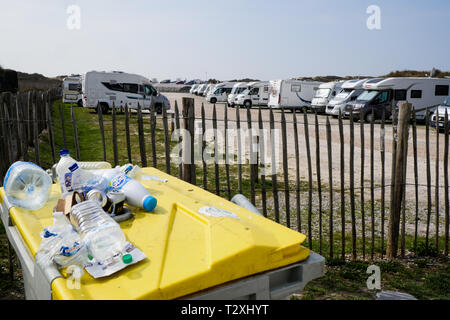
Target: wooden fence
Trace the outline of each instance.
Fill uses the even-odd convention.
[[[2,149],[3,157],[0,166],[2,174],[12,162],[18,159],[30,160],[46,168],[58,161],[57,150],[68,146],[77,160],[89,161],[98,160],[110,161],[115,166],[127,162],[156,167],[228,199],[237,193],[243,193],[267,217],[306,234],[308,247],[330,258],[347,259],[373,259],[386,257],[388,243],[396,242],[389,257],[396,257],[398,247],[401,258],[412,254],[448,254],[449,217],[448,155],[449,133],[447,116],[443,133],[431,127],[429,119],[431,108],[427,110],[425,125],[418,125],[414,110],[409,118],[399,118],[394,113],[392,121],[383,116],[381,121],[364,122],[344,119],[340,113],[338,120],[300,110],[289,111],[264,108],[242,110],[223,108],[223,117],[218,116],[219,105],[213,105],[212,115],[207,117],[204,104],[196,111],[193,98],[182,98],[180,111],[177,100],[170,114],[165,109],[160,116],[153,111],[147,114],[139,108],[136,113],[125,106],[113,108],[111,114],[91,114],[95,119],[77,119],[77,107],[51,103],[51,93],[30,93],[16,96],[0,95]],[[98,144],[101,148],[100,158],[88,152],[82,152],[80,129],[82,123],[87,123],[98,132]],[[219,149],[225,147],[224,160],[243,158],[246,138],[252,146],[248,152],[249,161],[221,162]],[[200,149],[202,156],[210,143],[213,160],[210,164],[203,156],[198,160],[195,155]],[[268,164],[268,159],[281,158],[280,171]],[[239,130],[232,136],[227,132],[231,129],[253,129],[244,138]],[[231,139],[237,139],[237,154],[228,153]],[[213,139],[209,143],[204,139],[207,129],[214,131]],[[426,182],[419,180],[424,167],[426,171]],[[41,151],[44,143],[47,144],[45,162]],[[427,157],[424,166],[419,159],[424,151]],[[418,138],[418,130],[426,132],[424,140]],[[195,141],[196,130],[200,130],[201,142]],[[220,130],[225,132],[223,141],[217,138]],[[413,181],[407,178],[406,171],[413,172]],[[430,153],[434,149],[434,173]],[[434,142],[430,138],[431,131],[436,131]],[[63,115],[70,107],[70,118]],[[278,144],[281,155],[274,154]],[[31,149],[34,156],[31,160],[28,155]],[[253,134],[266,130],[269,134]],[[280,132],[279,141],[273,133]],[[176,134],[179,129],[184,129],[183,134]],[[355,149],[360,153],[359,159],[355,155]],[[393,133],[388,137],[388,127]],[[395,228],[399,229],[395,239]]]

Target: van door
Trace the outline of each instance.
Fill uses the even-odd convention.
[[[383,116],[382,115],[384,109],[386,113],[385,112],[386,119],[389,119],[391,112],[391,110],[392,90],[384,90],[379,93],[370,103],[370,107],[368,108],[368,112],[372,112],[372,108],[374,111],[375,119],[379,119]]]
[[[259,105],[260,101],[260,89],[262,88],[252,88],[249,93],[250,97],[251,97],[252,105]]]
[[[261,88],[262,91],[260,95],[260,99],[259,104],[262,105],[268,105],[269,95],[269,87],[268,85]]]

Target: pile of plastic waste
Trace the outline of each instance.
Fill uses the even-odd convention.
[[[157,206],[157,199],[152,196],[139,181],[142,174],[138,166],[130,164],[120,167],[112,168],[107,162],[78,162],[71,157],[68,150],[60,150],[60,159],[56,166],[56,178],[60,185],[62,196],[53,212],[54,224],[44,229],[41,234],[42,241],[36,257],[37,262],[43,265],[54,263],[59,269],[72,265],[84,268],[95,278],[109,275],[145,258],[144,254],[128,242],[118,222],[133,216],[129,208],[138,207],[150,212]],[[11,205],[30,210],[39,210],[46,204],[51,193],[52,179],[43,169],[31,162],[15,162],[9,169],[5,177],[4,186],[7,198]]]

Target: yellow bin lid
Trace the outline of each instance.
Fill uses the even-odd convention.
[[[128,240],[146,254],[147,258],[108,277],[95,279],[86,272],[82,276],[79,289],[74,288],[73,282],[69,284],[66,278],[56,278],[52,284],[52,299],[174,299],[241,278],[301,261],[308,257],[310,251],[300,245],[307,238],[302,234],[283,226],[202,189],[153,168],[143,168],[143,175],[155,176],[168,181],[150,180],[140,181],[159,202],[153,214],[142,210],[135,211],[133,219],[119,223]],[[45,227],[53,224],[52,211],[61,194],[59,185],[55,184],[52,188],[51,198],[43,208],[37,211],[30,211],[14,207],[10,211],[11,220],[17,227],[33,255],[38,251],[41,240],[40,233]],[[215,207],[235,214],[231,216],[211,216],[200,213],[202,207]],[[3,187],[0,191],[1,198],[5,197]]]

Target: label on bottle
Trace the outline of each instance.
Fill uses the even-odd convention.
[[[64,184],[66,188],[67,191],[69,192],[73,191],[72,186],[72,172],[71,172],[64,174]]]
[[[81,244],[78,242],[74,242],[73,247],[63,246],[60,248],[60,252],[63,256],[67,257],[70,257],[74,255],[78,252],[79,252],[81,248]]]
[[[110,180],[108,187],[109,190],[116,189],[120,190],[127,182],[131,180],[132,179],[125,175],[119,175]]]

